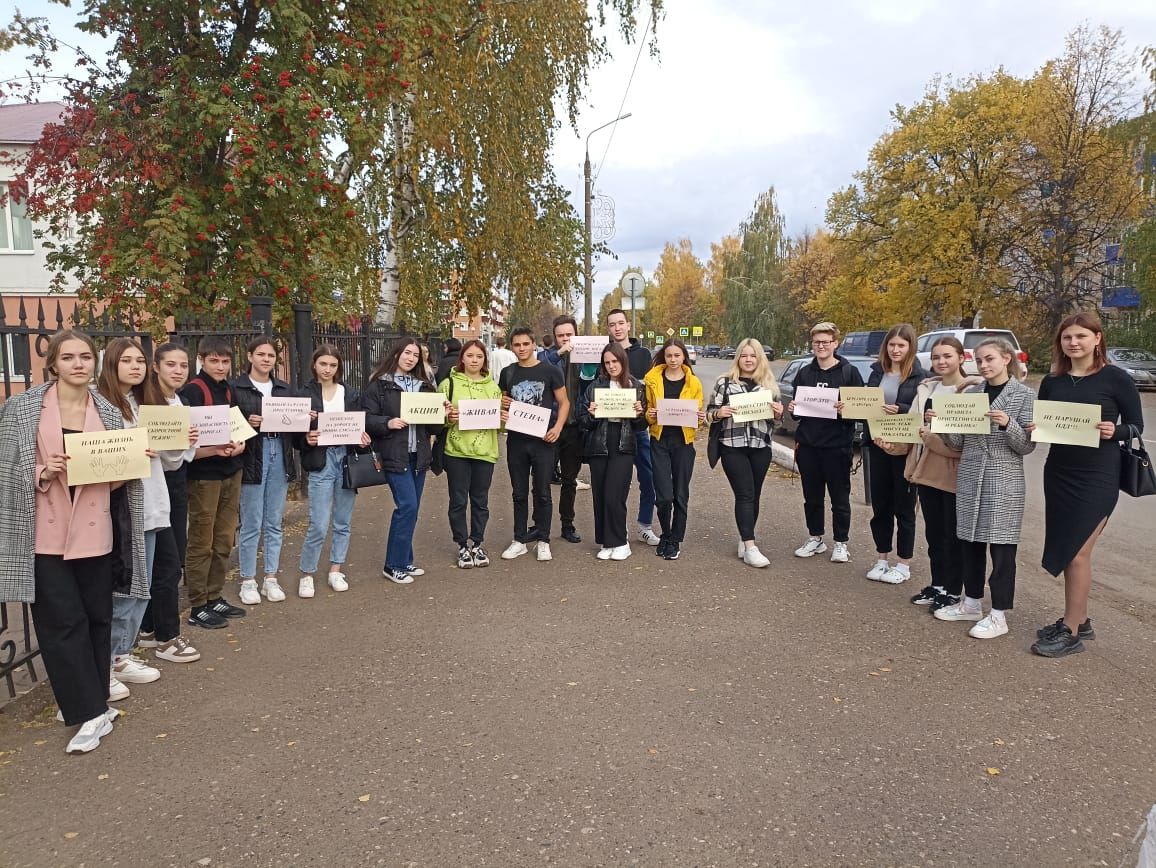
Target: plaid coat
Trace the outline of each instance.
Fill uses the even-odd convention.
[[[43,384],[9,399],[0,406],[0,601],[30,603],[35,601],[34,561],[35,557],[35,500],[34,482],[36,455],[36,435],[45,394],[53,384]],[[138,479],[126,483],[133,529],[132,540],[133,556],[131,597],[149,599],[143,530],[143,493]],[[93,390],[92,396],[106,431],[125,427],[120,411]]]
[[[1034,450],[1035,444],[1024,429],[1033,419],[1035,393],[1013,376],[991,407],[1008,413],[1009,421],[1006,431],[1000,431],[993,421],[990,435],[940,435],[950,447],[962,450],[957,479],[957,535],[961,540],[1000,544],[1019,544],[1026,495],[1023,456]],[[982,391],[982,387],[965,391]]]

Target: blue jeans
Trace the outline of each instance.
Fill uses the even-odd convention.
[[[257,444],[250,444],[247,448],[262,448],[262,479],[260,483],[242,484],[240,496],[240,520],[238,546],[241,580],[256,578],[258,544],[263,534],[265,575],[274,576],[278,572],[282,538],[282,524],[288,489],[288,480],[284,469],[283,446],[280,437],[272,438],[261,435]]]
[[[332,541],[330,555],[330,564],[343,564],[347,556],[350,538],[352,515],[356,499],[356,491],[343,488],[342,462],[346,452],[345,447],[327,447],[325,468],[310,473],[308,479],[309,511],[309,525],[301,551],[299,564],[302,574],[312,574],[318,569],[321,551],[332,518]]]
[[[111,648],[113,659],[129,654],[136,643],[141,624],[150,600],[130,597],[114,596],[112,601]],[[151,530],[144,533],[148,582],[151,588],[156,546],[156,541],[160,530]]]
[[[653,480],[650,433],[648,429],[636,432],[636,445],[634,457],[634,466],[636,471],[639,488],[639,507],[637,520],[640,525],[650,526],[653,521],[655,498],[655,490]]]
[[[414,554],[412,544],[426,473],[416,469],[416,453],[409,453],[408,469],[399,473],[388,473],[388,483],[394,499],[395,505],[391,519],[386,551],[385,568],[389,570],[403,570],[414,564]]]

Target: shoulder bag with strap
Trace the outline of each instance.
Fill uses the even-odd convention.
[[[1144,446],[1139,431],[1132,425],[1125,426],[1128,440],[1121,444],[1121,463],[1120,490],[1133,497],[1138,497],[1156,494],[1156,475],[1149,454]]]

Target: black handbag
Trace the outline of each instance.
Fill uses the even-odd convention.
[[[357,490],[361,488],[387,484],[388,478],[378,454],[374,451],[364,453],[350,450],[342,461],[343,475],[343,488],[349,490]]]
[[[1143,444],[1139,431],[1133,426],[1127,426],[1128,440],[1121,444],[1121,463],[1120,490],[1133,497],[1138,497],[1156,494],[1156,471],[1153,467],[1148,453]],[[1135,439],[1136,445],[1132,445]]]
[[[708,435],[707,454],[709,465],[712,469],[718,464],[721,456],[721,437],[725,424],[725,420],[717,420],[712,422],[709,428]],[[729,383],[725,388],[724,395],[723,406],[729,404]]]

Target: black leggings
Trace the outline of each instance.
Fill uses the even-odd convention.
[[[166,642],[180,635],[179,584],[182,576],[187,543],[188,503],[186,467],[182,466],[178,470],[165,473],[170,501],[170,526],[157,534],[149,603],[141,623],[141,631],[155,633],[157,641]]]
[[[693,444],[651,438],[651,455],[656,504],[662,531],[661,538],[664,542],[684,542],[688,516],[689,491],[696,453]]]
[[[744,541],[754,540],[759,511],[762,487],[772,459],[771,447],[733,447],[721,445],[720,451],[723,468],[734,495],[734,515],[740,538]]]
[[[920,508],[924,521],[932,585],[943,588],[945,592],[958,597],[963,591],[963,545],[956,535],[956,494],[929,486],[919,485],[917,489]]]
[[[444,461],[449,493],[448,519],[454,541],[460,547],[466,545],[469,539],[479,545],[484,541],[489,516],[488,497],[494,470],[494,463],[478,459],[469,459],[446,455]],[[470,510],[470,522],[467,528],[467,502]]]
[[[991,593],[991,604],[993,609],[1006,610],[1013,608],[1015,587],[1017,544],[988,544],[981,542],[962,541],[964,582],[967,597],[980,600],[984,597],[985,574],[987,563],[987,552],[990,551],[992,570],[987,582]]]
[[[891,552],[894,537],[899,558],[905,560],[913,558],[916,532],[915,527],[915,514],[916,498],[915,487],[906,480],[904,475],[907,457],[891,455],[871,443],[868,447],[870,466],[870,488],[873,512],[870,525],[877,553],[886,554]]]

